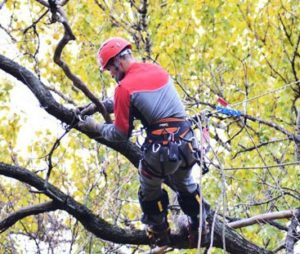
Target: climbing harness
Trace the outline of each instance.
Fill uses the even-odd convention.
[[[164,177],[164,164],[166,159],[163,154],[167,148],[167,153],[168,157],[167,160],[174,163],[179,162],[183,159],[186,163],[186,167],[190,167],[196,163],[202,168],[202,174],[206,174],[208,172],[208,168],[205,163],[201,162],[201,151],[198,140],[194,135],[193,126],[195,122],[192,118],[188,119],[180,118],[164,118],[146,127],[147,136],[143,145],[142,150],[144,154],[151,149],[152,154],[160,153],[159,157],[162,170],[162,175],[159,176]],[[146,169],[150,167],[148,163],[144,162],[144,170],[148,171],[149,174],[156,171],[154,168]],[[187,146],[184,150],[183,146],[183,142],[187,144]]]

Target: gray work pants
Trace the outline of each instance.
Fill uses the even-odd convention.
[[[197,189],[197,185],[192,175],[192,168],[196,161],[190,146],[187,141],[181,140],[178,145],[180,150],[179,160],[174,162],[168,159],[168,147],[155,144],[149,145],[144,152],[143,158],[140,162],[139,170],[140,190],[142,194],[142,201],[150,201],[158,199],[162,194],[162,183],[164,182],[177,193],[193,193]],[[165,222],[166,218],[165,212],[159,215],[143,214],[142,222],[146,224],[160,224]],[[185,137],[185,139],[189,139],[194,136],[191,130]]]

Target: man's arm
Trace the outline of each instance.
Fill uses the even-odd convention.
[[[100,124],[102,125],[98,127],[99,132],[104,139],[111,141],[117,141],[121,142],[122,141],[126,141],[127,139],[127,135],[119,131],[114,124]]]
[[[77,108],[79,112],[79,113],[82,117],[88,115],[92,115],[97,112],[97,108],[95,104],[93,103],[91,103],[86,106]],[[105,108],[107,113],[110,114],[114,112],[114,103],[112,99],[110,98],[106,98],[105,100],[101,101],[101,102]]]
[[[78,126],[81,130],[92,133],[97,133],[97,135],[107,140],[112,141],[120,142],[128,140],[127,139],[127,135],[118,130],[114,124],[101,124],[96,122],[93,118],[89,116],[85,120],[81,121],[78,122]]]

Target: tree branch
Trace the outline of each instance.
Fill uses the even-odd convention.
[[[78,77],[73,73],[67,64],[63,61],[61,57],[63,49],[67,45],[69,41],[76,39],[69,24],[65,14],[61,6],[56,5],[54,6],[49,6],[50,11],[52,12],[52,16],[53,22],[59,22],[63,25],[64,29],[64,35],[57,45],[54,55],[54,62],[63,70],[65,74],[73,83],[73,85],[83,92],[85,96],[86,96],[96,105],[97,109],[103,116],[103,117],[107,123],[112,123],[111,119],[104,106],[96,96],[90,91],[85,83]]]
[[[8,0],[3,0],[1,4],[0,2],[0,10],[1,10],[3,6],[4,6],[7,1]]]
[[[288,210],[284,211],[270,213],[262,214],[251,217],[252,218],[243,219],[236,221],[228,223],[228,226],[232,228],[240,228],[248,226],[259,223],[266,223],[269,221],[277,219],[287,219],[292,217],[296,210]]]
[[[55,100],[49,91],[41,81],[31,72],[22,66],[8,58],[0,54],[0,69],[1,69],[14,77],[19,80],[30,89],[35,96],[39,101],[41,105],[48,113],[56,118],[61,121],[69,125],[73,124],[75,116],[73,111],[66,108]],[[138,167],[139,161],[142,155],[140,149],[134,144],[129,141],[123,142],[110,142],[98,136],[97,133],[89,133],[82,130],[75,126],[75,128],[98,142],[107,146],[122,154],[136,167]]]
[[[8,177],[16,179],[33,187],[42,192],[54,201],[58,209],[64,210],[77,219],[85,228],[87,230],[101,239],[121,244],[134,244],[138,245],[143,244],[149,244],[147,237],[144,231],[136,230],[126,230],[110,224],[98,216],[93,214],[87,207],[81,204],[49,183],[47,189],[44,188],[45,181],[32,172],[24,168],[10,165],[0,162],[0,174]],[[214,246],[221,249],[223,245],[222,237],[224,225],[225,227],[226,249],[229,253],[236,254],[240,253],[257,254],[271,254],[271,252],[263,249],[248,241],[241,236],[229,227],[225,225],[216,218],[214,229]],[[179,248],[188,248],[188,239],[180,234],[171,234],[171,241],[172,243],[170,247]],[[208,219],[211,224],[214,216],[212,212]]]
[[[297,227],[300,226],[300,222],[299,224],[300,218],[300,209],[297,209],[294,213],[294,215],[291,221],[291,223],[288,229],[288,233],[286,239],[286,253],[289,254],[294,254],[294,244],[298,241],[300,240],[300,234],[298,233],[297,232]]]
[[[33,187],[42,192],[54,201],[59,209],[66,211],[80,221],[83,226],[98,237],[104,240],[111,241],[116,243],[139,244],[148,244],[148,240],[145,233],[142,231],[126,231],[116,226],[111,225],[101,218],[93,214],[88,208],[81,204],[77,202],[71,197],[65,194],[61,191],[49,183],[47,189],[44,189],[45,181],[41,178],[32,172],[24,168],[14,166],[6,164],[0,162],[0,174],[9,177],[16,179]]]
[[[0,222],[0,233],[2,233],[10,227],[12,226],[18,221],[28,216],[34,215],[46,212],[55,211],[59,207],[52,201],[48,202],[46,202],[41,204],[30,206],[29,206],[11,214],[6,218]]]
[[[280,142],[286,141],[290,139],[284,138],[282,139],[276,139],[264,142],[261,143],[255,146],[249,147],[248,148],[241,146],[243,145],[238,145],[240,146],[244,149],[242,150],[241,150],[235,153],[232,158],[234,159],[235,158],[241,153],[243,153],[251,151],[264,146],[275,143]],[[298,135],[300,136],[300,131]],[[299,160],[300,162],[300,159]]]
[[[282,127],[272,122],[266,121],[262,119],[245,114],[242,114],[243,117],[245,117],[245,119],[249,119],[249,120],[263,124],[268,126],[274,128],[274,129],[279,131],[286,135],[290,140],[295,140],[296,142],[300,142],[300,137],[298,135],[294,135],[294,134],[288,131]]]

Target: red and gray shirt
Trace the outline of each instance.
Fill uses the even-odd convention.
[[[164,118],[172,117],[185,118],[186,114],[182,103],[173,84],[173,82],[168,73],[159,66],[155,64],[145,63],[133,63],[128,69],[124,77],[116,88],[115,90],[113,110],[115,115],[115,120],[113,124],[105,124],[100,127],[101,136],[106,139],[112,141],[122,141],[127,139],[130,137],[133,126],[133,120],[137,119],[141,120],[142,124],[147,127],[150,124]]]

